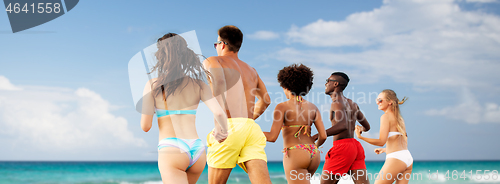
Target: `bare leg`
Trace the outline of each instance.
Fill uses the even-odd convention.
[[[206,156],[205,151],[196,162],[196,163],[191,166],[186,172],[189,183],[190,184],[196,184],[205,167],[206,161]]]
[[[342,178],[339,176],[335,177],[335,175],[331,175],[328,171],[324,170],[323,171],[321,177],[321,184],[336,184],[340,181],[336,179]]]
[[[314,175],[318,168],[320,164],[321,160],[321,158],[319,152],[312,158],[312,159],[310,164],[308,168],[307,168],[309,173],[312,175]]]
[[[288,184],[310,184],[310,178],[312,177],[306,169],[292,169],[287,171],[287,169],[285,169],[285,172],[289,173],[287,174],[286,175]]]
[[[284,156],[283,161],[285,172],[286,177],[289,184],[310,184],[310,179],[314,176],[314,172],[315,172],[319,165],[320,159],[319,154],[315,155],[315,156],[311,161],[310,154],[306,151],[300,149],[288,150],[288,157]]]
[[[209,184],[226,184],[232,169],[233,168],[217,168],[209,167],[208,170],[208,176]]]
[[[407,168],[406,164],[402,161],[398,159],[394,158],[387,158],[379,174],[378,178],[375,182],[375,184],[389,184],[394,182],[399,174],[404,172]]]
[[[181,150],[177,148],[171,147],[163,148],[158,152],[158,165],[162,180],[164,184],[172,183],[173,184],[188,184],[188,179],[185,170],[189,165],[189,158],[185,152],[181,152]]]
[[[355,184],[369,184],[369,180],[368,178],[366,169],[361,169],[359,170],[351,170],[349,171],[352,178]]]
[[[247,169],[248,173],[251,183],[262,184],[271,184],[271,182],[270,178],[266,161],[258,159],[252,159],[254,160],[250,160],[243,163]]]
[[[413,164],[411,166],[406,169],[407,170],[403,172],[402,176],[400,176],[396,182],[396,184],[408,184],[409,180],[411,179],[411,175]]]

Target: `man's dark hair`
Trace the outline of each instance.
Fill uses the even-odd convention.
[[[280,84],[280,86],[291,91],[295,95],[300,96],[304,96],[308,93],[312,86],[313,82],[313,73],[310,68],[302,64],[298,65],[299,64],[293,64],[286,67],[279,71],[278,76],[278,81]]]
[[[235,26],[231,25],[228,25],[223,27],[218,30],[218,34],[221,38],[221,40],[227,43],[227,46],[229,50],[234,52],[238,52],[242,44],[243,38],[243,34],[239,28]]]
[[[348,76],[346,76],[348,75],[342,72],[335,72],[330,75],[335,76],[337,76],[341,77],[344,81],[339,81],[339,87],[340,87],[342,91],[346,88],[350,80]]]

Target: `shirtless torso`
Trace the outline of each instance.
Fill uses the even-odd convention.
[[[361,172],[366,175],[366,170],[364,150],[360,143],[354,138],[354,131],[356,127],[356,120],[363,126],[365,132],[369,130],[370,126],[357,104],[343,95],[343,91],[347,85],[349,79],[345,79],[340,75],[336,75],[332,74],[327,80],[325,87],[325,93],[331,97],[332,101],[330,109],[330,120],[332,124],[332,127],[326,130],[327,136],[333,136],[334,138],[333,147],[328,151],[323,169],[323,175],[342,175],[346,173],[351,174],[355,183],[368,183],[368,178],[355,175]],[[329,177],[326,179],[322,178],[321,184],[336,183],[339,181],[334,177]]]
[[[228,56],[217,56],[208,58],[204,64],[206,68],[208,68],[213,77],[211,81],[211,88],[214,89],[214,96],[218,96],[224,93],[224,98],[225,104],[223,107],[227,112],[229,118],[245,117],[246,118],[256,119],[262,112],[258,113],[254,117],[255,107],[259,108],[255,102],[255,96],[264,98],[267,97],[266,101],[270,101],[264,84],[258,75],[255,69],[250,66],[246,63],[236,58]],[[220,82],[223,77],[224,82]]]
[[[210,139],[207,140],[208,148],[207,161],[209,168],[209,183],[226,183],[232,169],[237,164],[247,172],[252,183],[271,183],[267,167],[267,157],[264,150],[266,142],[265,137],[259,125],[254,122],[265,110],[270,103],[270,98],[263,82],[258,75],[256,70],[238,58],[238,52],[230,51],[226,42],[221,40],[220,35],[215,45],[219,56],[209,57],[203,62],[204,68],[209,71],[211,75],[210,86],[214,96],[227,113],[229,129],[227,140],[219,145]],[[256,96],[258,100],[255,102]]]

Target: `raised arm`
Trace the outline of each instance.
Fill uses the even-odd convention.
[[[201,96],[201,100],[206,104],[213,114],[218,126],[215,127],[214,137],[215,137],[217,141],[222,142],[226,139],[228,135],[227,130],[228,132],[227,116],[225,112],[217,101],[216,98],[214,98],[212,94],[209,86],[202,83],[202,88],[200,96]],[[221,96],[218,97],[221,98]]]
[[[152,90],[152,86],[151,85],[157,79],[153,79],[149,81],[148,81],[144,88],[143,93],[141,111],[141,122],[140,120],[142,131],[147,132],[151,129],[152,125],[153,116],[155,112],[154,101]]]
[[[254,91],[255,95],[258,99],[256,103],[255,102],[253,118],[254,120],[258,118],[267,108],[270,105],[271,101],[269,94],[268,95],[266,87],[265,85],[259,76],[257,74],[258,80],[258,84],[256,89],[251,91]]]
[[[217,57],[208,57],[203,63],[205,70],[209,71],[211,75],[210,81],[211,89],[213,96],[216,97],[216,98],[220,105],[224,110],[228,110],[226,108],[226,98],[224,93],[227,91],[226,83],[223,69],[219,62]]]
[[[326,131],[321,117],[320,111],[316,108],[316,112],[315,117],[314,124],[318,132],[319,137],[317,143],[316,141],[316,146],[318,147],[322,145],[325,141],[327,137]]]
[[[387,115],[385,114],[381,116],[380,123],[381,121],[380,126],[379,139],[368,138],[361,136],[361,127],[359,126],[357,126],[355,131],[358,138],[362,139],[363,140],[370,144],[377,146],[384,146],[387,140],[389,131],[389,123],[390,123]]]
[[[282,105],[281,103],[277,105],[273,113],[273,123],[270,132],[264,132],[265,137],[266,135],[266,140],[269,142],[275,142],[277,139],[279,135],[284,122],[284,113],[285,113],[284,109],[284,105]]]

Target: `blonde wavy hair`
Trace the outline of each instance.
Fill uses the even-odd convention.
[[[385,94],[386,98],[387,101],[392,102],[390,109],[394,112],[397,122],[396,129],[397,127],[398,132],[400,132],[404,141],[404,143],[407,143],[407,134],[404,120],[401,114],[399,106],[400,105],[404,104],[408,99],[409,98],[405,97],[400,101],[394,91],[389,89],[386,89],[381,92]]]

